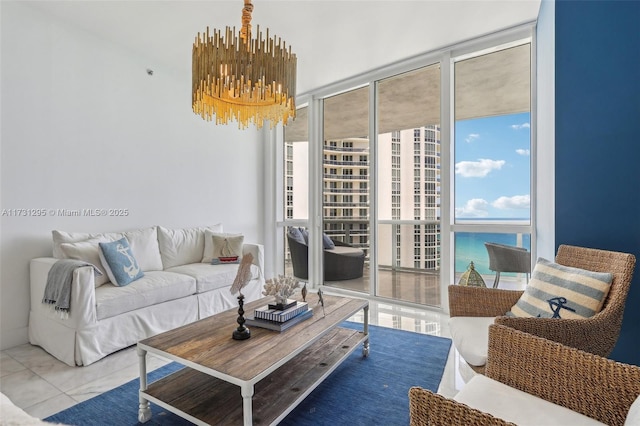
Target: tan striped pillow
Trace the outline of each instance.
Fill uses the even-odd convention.
[[[514,317],[535,317],[572,319],[591,317],[601,310],[605,299],[609,291],[611,283],[613,277],[611,273],[601,273],[560,265],[549,261],[543,258],[539,258],[532,273],[531,280],[522,296],[506,315]]]

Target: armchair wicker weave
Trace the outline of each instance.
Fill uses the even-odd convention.
[[[486,360],[488,340],[487,327],[492,323],[504,325],[539,336],[604,357],[610,354],[618,339],[622,322],[624,308],[636,261],[632,254],[564,245],[560,245],[555,259],[558,264],[598,272],[610,272],[613,276],[610,288],[600,312],[591,317],[582,319],[532,318],[520,318],[504,316],[519,299],[523,291],[451,285],[448,287],[451,331],[453,343],[467,363],[477,372],[483,373]],[[468,335],[475,336],[474,351],[460,349],[466,345],[456,338],[462,327],[474,327],[463,331]]]
[[[633,403],[640,394],[640,367],[617,362],[504,326],[492,325],[489,329],[489,354],[486,369],[486,376],[479,375],[472,378],[452,400],[415,386],[409,391],[410,409],[410,422],[411,426],[480,425],[498,425],[531,424],[535,425],[570,424],[586,425],[598,422],[613,426],[622,426],[626,419],[631,425],[638,421],[636,407],[640,402]],[[632,403],[634,407],[630,414]]]
[[[359,278],[363,276],[363,272],[365,253],[361,250],[339,240],[331,239],[335,245],[335,249],[331,250],[327,249],[323,250],[324,256],[324,281],[339,281]],[[308,246],[299,242],[287,235],[287,239],[289,246],[295,278],[308,280]]]
[[[531,253],[524,248],[488,242],[484,242],[489,256],[489,269],[497,273],[492,288],[497,288],[500,278],[501,272],[505,272],[524,273],[529,274],[531,271]]]

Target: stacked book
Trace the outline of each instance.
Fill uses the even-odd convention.
[[[292,301],[283,310],[273,305],[268,305],[255,309],[253,317],[248,315],[244,323],[248,326],[255,326],[269,329],[277,331],[283,331],[296,324],[309,318],[313,315],[313,310],[309,310],[307,302]]]

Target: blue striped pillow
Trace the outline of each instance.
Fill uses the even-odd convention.
[[[560,265],[549,261],[543,258],[539,258],[532,273],[531,280],[522,296],[506,315],[513,317],[534,317],[575,319],[591,317],[601,310],[605,299],[609,291],[613,277],[611,273],[594,272],[577,268]]]

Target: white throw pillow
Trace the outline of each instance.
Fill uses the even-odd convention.
[[[209,230],[222,233],[222,223],[208,227],[198,227],[178,229],[168,229],[161,226],[158,227],[158,238],[161,257],[163,265],[163,269],[194,263],[200,263],[203,257],[205,240],[205,230]]]
[[[222,256],[238,256],[238,258],[242,258],[242,249],[244,240],[244,236],[241,234],[231,234],[214,232],[210,230],[205,230],[205,243],[202,261],[202,263],[211,263],[213,259],[217,259]]]
[[[100,252],[99,243],[108,241],[107,239],[101,238],[95,238],[86,241],[70,243],[64,243],[60,244],[60,249],[65,258],[83,261],[91,264],[100,271],[101,275],[94,273],[94,284],[96,288],[110,281],[109,278],[104,267],[100,259]]]
[[[123,233],[128,241],[132,251],[142,271],[159,271],[163,270],[163,265],[158,242],[157,227],[153,227],[129,231]]]
[[[114,241],[120,239],[123,235],[120,233],[97,233],[75,232],[72,233],[63,231],[54,230],[52,231],[53,249],[53,257],[59,259],[67,258],[62,250],[60,246],[63,243],[72,243],[84,241],[97,238],[102,238],[106,241]]]

